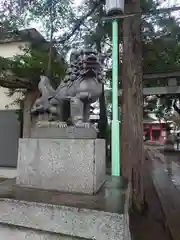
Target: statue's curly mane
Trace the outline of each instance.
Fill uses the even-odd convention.
[[[94,78],[99,82],[102,82],[101,73],[101,63],[100,63],[98,54],[90,49],[87,49],[78,51],[76,50],[72,51],[70,59],[71,59],[71,66],[73,66],[72,72],[78,77],[72,78],[71,77],[71,81],[83,81],[83,79],[87,79]]]

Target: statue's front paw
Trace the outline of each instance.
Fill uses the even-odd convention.
[[[67,127],[67,123],[65,122],[59,122],[58,125],[59,128],[66,128]]]
[[[52,121],[50,123],[50,127],[61,128],[66,128],[67,127],[67,123],[66,122]]]
[[[90,123],[82,122],[78,122],[74,125],[77,127],[86,128],[90,128],[91,126],[91,124]]]

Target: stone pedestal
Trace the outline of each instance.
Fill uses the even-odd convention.
[[[15,181],[11,180],[0,183],[0,240],[25,240],[80,240],[84,239],[89,240],[130,240],[128,208],[129,200],[129,188],[126,182],[123,183],[123,180],[118,177],[107,177],[105,183],[101,189],[96,195],[74,194],[57,192],[40,189],[23,188],[15,184]]]
[[[16,183],[21,186],[42,189],[56,190],[66,192],[90,194],[95,194],[100,188],[104,182],[106,173],[105,158],[105,141],[101,139],[92,140],[64,139],[20,139],[19,142],[18,171],[18,176],[16,180]]]
[[[48,128],[45,126],[40,126],[42,127],[35,126],[31,131],[31,137],[34,138],[43,139],[41,138],[50,139],[48,138],[53,139],[96,139],[97,137],[97,133],[96,129],[92,127],[88,128],[83,128],[85,127],[80,128],[80,127],[69,126],[65,127],[49,126]]]

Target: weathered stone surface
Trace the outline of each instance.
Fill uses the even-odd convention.
[[[0,198],[0,233],[0,237],[3,236],[3,239],[14,240],[17,235],[17,240],[24,240],[26,235],[31,240],[33,235],[36,240],[42,239],[55,240],[55,239],[70,240],[90,239],[103,240],[130,240],[128,211],[129,205],[129,189],[126,181],[124,182],[122,178],[108,176],[107,181],[96,195],[75,194],[71,194],[59,192],[36,189],[30,189],[17,186],[13,180],[4,181],[4,183],[0,184],[0,192],[9,186],[12,190],[11,199],[4,198]],[[14,239],[10,237],[14,235]]]
[[[45,204],[29,202],[13,200],[9,200],[1,199],[0,204],[0,223],[2,223],[39,230],[46,231],[52,233],[62,234],[77,237],[81,237],[86,239],[109,240],[122,240],[124,233],[124,220],[122,214],[109,213],[98,211],[68,207]]]
[[[18,176],[16,182],[21,186],[62,191],[71,192],[78,192],[82,193],[93,194],[97,192],[105,180],[106,169],[105,162],[105,141],[101,139],[92,140],[50,139],[19,139],[19,146],[18,169]]]
[[[126,198],[126,189],[127,183],[117,177],[106,176],[106,181],[102,187],[98,192],[98,193],[93,195],[77,193],[73,193],[53,191],[46,190],[42,189],[22,187],[16,184],[16,179],[6,180],[0,184],[0,198],[9,198],[17,200],[24,201],[42,203],[54,205],[58,205],[70,207],[74,207],[79,209],[84,208],[82,209],[96,210],[106,212],[122,214],[124,213],[124,206]]]
[[[58,234],[54,234],[40,231],[32,230],[26,228],[22,228],[11,226],[0,225],[0,240],[25,240],[23,239],[30,240],[82,240],[82,238],[78,238],[74,237],[60,235]]]

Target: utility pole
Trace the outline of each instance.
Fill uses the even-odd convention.
[[[120,120],[118,116],[119,116],[118,99],[118,77],[119,61],[118,56],[119,58],[118,33],[118,24],[119,20],[117,19],[119,15],[123,13],[124,11],[124,0],[106,0],[106,7],[107,13],[110,17],[112,21],[112,47],[113,45],[112,56],[113,63],[112,68],[112,113],[111,134],[111,159],[112,163],[111,170],[112,176],[120,176]]]

